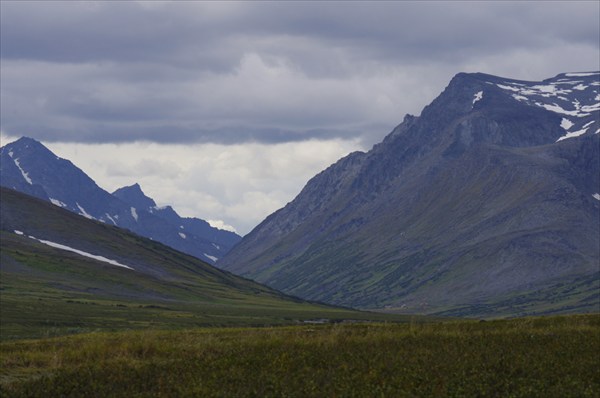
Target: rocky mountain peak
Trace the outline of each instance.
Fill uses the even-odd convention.
[[[151,208],[156,207],[155,201],[151,198],[145,195],[138,183],[136,183],[130,186],[126,186],[118,189],[113,192],[112,195],[135,207],[135,208],[147,210]]]
[[[6,145],[0,149],[0,185],[43,199],[87,218],[134,231],[140,235],[146,236],[211,263],[222,257],[241,237],[213,228],[204,220],[180,217],[170,206],[158,207],[153,199],[144,194],[138,183],[119,189],[112,195],[100,187],[84,172],[69,161],[58,157],[36,140],[25,137]]]
[[[590,299],[597,284],[600,234],[597,221],[600,207],[599,178],[599,73],[566,73],[536,83],[477,73],[458,73],[441,94],[416,117],[409,115],[380,143],[367,152],[348,155],[311,179],[292,202],[268,217],[219,262],[218,266],[303,298],[365,308],[391,308],[398,311],[488,315],[516,304],[510,299],[534,291],[557,295],[556,303]],[[582,295],[575,299],[564,291],[555,293],[559,283]],[[534,314],[536,293],[520,308]]]

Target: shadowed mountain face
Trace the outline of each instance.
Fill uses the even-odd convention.
[[[49,201],[58,206],[89,218],[128,229],[136,233],[163,243],[213,264],[241,239],[237,234],[211,227],[206,221],[195,218],[182,218],[169,206],[159,208],[153,200],[145,195],[138,184],[122,188],[111,194],[102,189],[80,169],[69,161],[58,157],[36,140],[25,137],[0,148],[0,185]]]
[[[542,82],[525,82],[481,74],[458,74],[439,97],[423,110],[420,117],[409,116],[370,152],[350,154],[314,177],[291,203],[268,217],[239,243],[218,265],[223,268],[300,297],[355,307],[461,315],[508,315],[599,310],[600,204],[600,75],[596,73],[562,74]]]

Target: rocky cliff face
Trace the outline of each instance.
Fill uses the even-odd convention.
[[[481,315],[598,310],[600,151],[600,82],[598,73],[562,74],[542,82],[525,82],[481,74],[458,74],[442,94],[423,110],[419,117],[409,116],[368,153],[353,153],[314,177],[290,204],[270,216],[242,240],[218,265],[224,268],[301,297],[363,308],[386,308],[397,311]]]

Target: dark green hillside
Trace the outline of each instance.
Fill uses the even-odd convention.
[[[37,337],[88,331],[154,327],[159,328],[186,327],[205,325],[254,325],[292,323],[302,319],[321,318],[337,319],[352,318],[378,318],[383,319],[384,315],[366,314],[312,304],[286,296],[274,290],[215,268],[195,258],[148,239],[137,236],[125,230],[86,219],[48,203],[2,187],[1,194],[0,330],[2,339]],[[39,239],[54,242],[127,265],[134,270],[113,265],[41,243]]]

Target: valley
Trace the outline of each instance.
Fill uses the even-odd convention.
[[[433,396],[596,397],[600,392],[600,307],[599,154],[596,74],[563,74],[543,82],[523,82],[480,74],[458,74],[443,93],[417,117],[409,116],[371,151],[351,153],[311,179],[294,201],[272,214],[245,237],[210,227],[205,220],[181,217],[170,207],[160,207],[135,184],[108,194],[69,161],[57,157],[33,139],[23,138],[2,148],[2,180],[0,208],[0,390],[3,397],[90,396],[271,396],[310,397],[333,396]]]
[[[176,251],[162,244],[134,234],[128,231],[85,218],[41,200],[1,187],[1,200],[0,333],[1,340],[48,337],[95,331],[109,331],[133,329],[168,329],[207,326],[236,326],[294,324],[313,319],[344,320],[403,320],[407,317],[362,312],[311,302],[288,296],[274,290],[215,268],[193,257]],[[42,243],[40,239],[54,242],[127,265],[127,268]]]
[[[0,398],[600,398],[600,0],[501,1],[181,1],[133,0],[126,1],[0,0]]]

